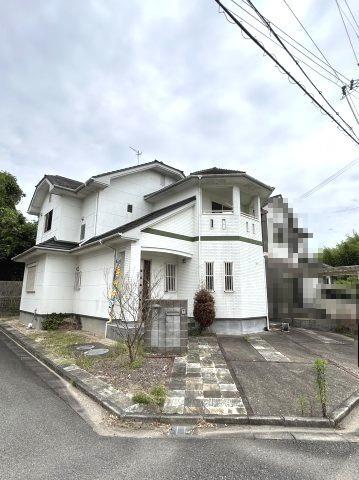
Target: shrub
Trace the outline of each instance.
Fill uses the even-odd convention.
[[[132,398],[133,402],[136,403],[144,405],[150,405],[152,402],[151,396],[144,392],[141,392],[134,394]]]
[[[134,403],[145,405],[153,405],[161,407],[164,405],[166,398],[166,389],[162,386],[154,386],[149,393],[143,392],[139,392],[133,395],[132,399]]]
[[[215,318],[215,304],[213,296],[208,290],[202,288],[196,292],[194,299],[194,304],[193,315],[201,330],[201,331],[210,326],[213,322]]]
[[[316,375],[316,380],[318,395],[319,400],[321,405],[323,417],[327,417],[327,388],[326,369],[327,361],[323,359],[319,358],[314,361],[314,367]]]
[[[42,329],[45,330],[58,330],[61,325],[63,325],[65,319],[67,315],[62,313],[52,313],[46,315],[44,320],[42,322]]]

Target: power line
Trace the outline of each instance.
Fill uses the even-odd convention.
[[[357,64],[359,67],[359,61],[357,56],[353,45],[345,22],[344,19],[341,8],[338,2],[338,0],[335,0],[340,16],[344,27],[352,50]]]
[[[357,138],[356,134],[354,133],[353,129],[341,116],[334,108],[314,83],[305,71],[284,44],[272,28],[270,23],[259,11],[255,6],[251,0],[246,0],[247,2],[252,8],[258,16],[262,20],[269,30],[275,37],[279,42],[287,53],[303,74],[309,82],[315,89],[330,108],[340,119],[353,133],[356,138]],[[335,122],[338,124],[342,126],[339,122]]]
[[[348,0],[344,0],[347,7],[349,11],[351,16],[355,23],[358,29],[359,32],[359,25],[347,1]]]
[[[359,158],[352,161],[348,164],[324,180],[314,187],[313,187],[309,190],[298,197],[298,199],[302,199],[307,198],[311,195],[319,190],[335,179],[354,166],[359,163]]]
[[[275,40],[253,25],[245,19],[236,13],[230,10],[233,15],[234,15],[253,29],[262,35],[277,46],[282,48],[280,44],[275,41]],[[304,61],[304,60],[296,56],[295,58],[300,61],[305,65],[323,78],[337,86],[339,86],[337,82],[332,79],[327,77],[312,66]],[[337,80],[337,77],[330,71],[326,69],[312,59],[304,53],[292,45],[295,49],[311,61],[320,68],[326,72]],[[229,22],[232,24],[234,22]],[[290,42],[287,43],[291,45]]]
[[[271,21],[271,25],[284,35],[289,38],[295,43],[302,48],[311,55],[316,58],[319,62],[323,63],[331,68],[335,72],[334,76],[338,77],[339,76],[343,78],[347,82],[351,81],[347,77],[336,69],[331,65],[330,66],[327,60],[324,61],[310,50],[287,33],[277,25]],[[232,0],[230,1],[245,12],[257,22],[263,24],[256,16],[251,13],[236,1]],[[304,55],[306,55],[302,51],[289,42],[286,38],[278,34],[282,40],[286,42]],[[246,0],[241,0],[244,1]]]
[[[359,141],[354,133],[349,132],[342,124],[337,121],[335,117],[322,105],[318,101],[288,70],[271,54],[247,28],[239,21],[237,19],[228,8],[223,5],[220,0],[214,0],[227,14],[236,24],[240,28],[242,32],[246,34],[262,51],[269,56],[274,63],[301,89],[311,100],[317,106],[331,118],[342,131],[346,134],[359,146]],[[350,127],[351,131],[353,129]]]

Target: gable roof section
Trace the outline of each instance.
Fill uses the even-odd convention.
[[[224,174],[247,173],[243,171],[226,169],[216,167],[212,167],[212,168],[191,172],[190,175],[200,175],[202,174],[206,175],[219,174]]]
[[[118,233],[125,233],[131,230],[173,211],[194,201],[197,197],[193,196],[175,203],[154,211],[135,220],[99,235],[92,237],[79,245],[81,246],[88,245],[88,244],[101,240]]]
[[[49,181],[52,185],[74,190],[79,189],[77,188],[84,184],[83,183],[79,181],[65,177],[57,175],[47,175],[47,174],[43,177],[49,180]]]
[[[115,170],[95,175],[92,176],[92,178],[96,178],[108,175],[125,172],[129,172],[129,173],[134,170],[141,169],[145,167],[157,166],[172,170],[174,174],[175,172],[178,176],[185,177],[184,172],[160,161],[156,160],[153,161],[133,166]]]

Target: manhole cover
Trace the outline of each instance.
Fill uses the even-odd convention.
[[[105,355],[106,354],[109,352],[109,349],[103,348],[93,348],[93,349],[86,351],[85,351],[84,355],[89,356]]]
[[[76,347],[76,350],[83,351],[89,350],[95,348],[95,346],[93,345],[83,345]]]

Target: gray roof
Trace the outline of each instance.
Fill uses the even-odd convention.
[[[212,167],[212,168],[191,172],[190,175],[199,175],[204,174],[202,175],[222,174],[227,174],[246,173],[243,171],[235,170],[219,168],[217,167]]]
[[[184,172],[160,161],[156,160],[149,162],[140,164],[133,166],[115,170],[103,173],[97,175],[93,175],[92,178],[96,178],[104,175],[108,175],[132,170],[140,167],[159,164],[158,165],[170,168],[170,169],[175,170],[179,173],[184,176]]]
[[[115,228],[104,233],[103,234],[92,237],[81,244],[81,246],[89,244],[105,238],[118,233],[124,233],[130,230],[138,227],[148,222],[190,203],[197,198],[193,196],[188,198],[154,211],[133,221],[130,222]]]
[[[51,249],[53,249],[69,251],[78,246],[78,242],[61,241],[56,239],[56,237],[53,237],[49,239],[34,246],[39,247],[45,247]]]
[[[47,174],[43,177],[47,179],[54,185],[66,188],[73,190],[75,190],[80,186],[84,183],[76,180],[61,176],[57,175],[49,175]]]

